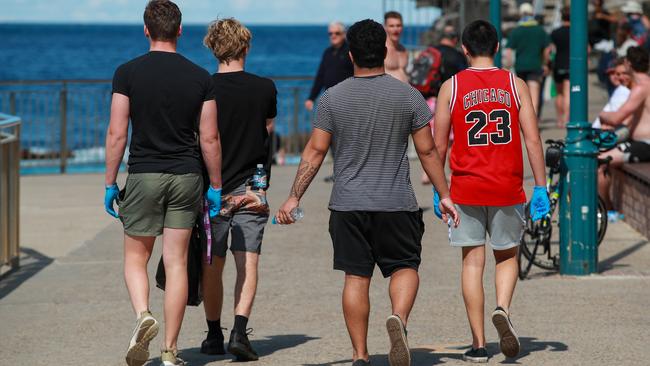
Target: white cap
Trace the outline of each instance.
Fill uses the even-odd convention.
[[[263,164],[257,164],[257,168],[263,168]]]
[[[636,1],[628,1],[622,6],[621,10],[623,13],[630,14],[643,14],[643,10],[641,5]]]
[[[522,3],[519,8],[519,12],[520,16],[529,15],[534,15],[534,10],[533,6],[529,3]]]

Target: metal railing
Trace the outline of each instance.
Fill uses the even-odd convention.
[[[99,79],[97,80],[49,80],[27,81],[0,81],[0,109],[21,117],[23,134],[20,139],[21,170],[25,173],[65,173],[69,171],[98,171],[103,169],[105,136],[110,114],[111,80]],[[281,147],[289,155],[300,154],[311,129],[312,114],[303,108],[303,102],[308,97],[313,77],[270,77],[275,81],[278,92],[278,114],[276,118],[276,134],[280,137]]]
[[[20,139],[21,119],[10,115],[0,114],[0,275],[19,266],[19,191]]]

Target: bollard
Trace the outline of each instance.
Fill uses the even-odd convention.
[[[587,119],[588,94],[587,85],[587,0],[573,0],[571,4],[570,53],[570,121],[567,126],[567,135],[562,168],[560,211],[560,273],[564,275],[586,275],[596,272],[598,263],[596,213],[597,205],[596,158],[598,151],[591,138],[591,126]]]

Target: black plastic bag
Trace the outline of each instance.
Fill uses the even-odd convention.
[[[197,222],[193,229],[188,248],[187,270],[188,274],[188,294],[187,305],[194,306],[200,305],[202,301],[201,284],[202,270],[203,250],[202,241],[205,240],[205,233],[201,230],[201,225]],[[166,280],[164,265],[162,255],[161,257],[158,266],[155,278],[157,287],[164,291]]]

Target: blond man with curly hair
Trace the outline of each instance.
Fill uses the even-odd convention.
[[[230,18],[214,21],[209,26],[203,42],[213,53],[218,61],[218,71],[213,76],[220,134],[222,142],[222,171],[223,191],[222,208],[218,216],[211,220],[213,242],[208,249],[212,263],[205,263],[203,270],[203,284],[204,306],[209,333],[201,346],[201,352],[207,354],[224,354],[224,337],[221,330],[221,314],[223,302],[223,289],[222,276],[228,247],[233,254],[237,272],[235,287],[234,323],[227,350],[241,361],[250,361],[259,359],[247,338],[247,327],[257,287],[257,270],[264,229],[269,217],[269,209],[266,199],[266,187],[251,182],[258,167],[264,167],[267,175],[267,183],[270,176],[269,139],[276,113],[276,88],[272,81],[244,71],[245,59],[250,49],[252,33],[237,20]],[[229,233],[231,238],[228,246]]]

